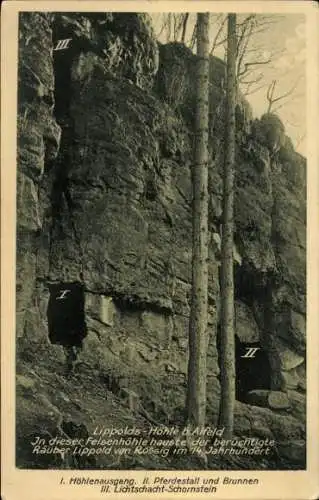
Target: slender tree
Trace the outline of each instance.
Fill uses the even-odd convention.
[[[221,259],[221,331],[220,354],[221,388],[221,393],[219,419],[219,425],[225,428],[225,437],[231,437],[233,430],[235,395],[235,348],[234,325],[234,293],[233,270],[233,216],[234,192],[235,134],[236,76],[236,51],[237,47],[236,32],[236,14],[228,14],[227,29],[227,75],[225,141],[223,188],[223,213]]]
[[[185,43],[186,32],[187,24],[189,16],[189,13],[186,13],[184,16],[182,25],[182,29],[181,42],[184,43]]]
[[[271,66],[282,54],[284,50],[277,47],[273,47],[266,51],[266,46],[260,36],[282,19],[279,15],[247,14],[249,15],[240,15],[237,19],[236,29],[237,31],[236,72],[237,82],[241,89],[244,95],[252,94],[269,85],[265,82],[264,69]],[[227,50],[227,15],[218,14],[216,18],[216,34],[213,40],[210,53],[213,55],[217,49],[225,48],[225,54]],[[266,74],[269,73],[270,69],[266,69]]]
[[[159,19],[161,20],[161,26],[160,30],[157,34],[158,37],[165,34],[167,43],[174,41],[175,42],[180,42],[185,43],[188,24],[190,13],[174,13],[170,12],[161,15]]]
[[[208,292],[208,94],[209,66],[209,40],[208,36],[209,20],[209,13],[198,13],[197,18],[197,53],[198,57],[197,82],[197,99],[194,144],[194,164],[192,173],[193,189],[193,213],[192,217],[193,227],[192,256],[192,283],[191,306],[189,325],[189,352],[188,375],[187,412],[188,421],[190,425],[200,426],[205,425],[206,407],[206,372],[207,338]]]

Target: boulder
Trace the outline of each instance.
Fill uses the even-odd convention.
[[[275,343],[276,349],[279,356],[281,362],[281,366],[283,370],[288,371],[295,368],[303,363],[304,357],[298,354],[288,346],[287,341],[283,342],[280,338],[276,338]]]
[[[289,399],[286,393],[279,391],[270,391],[268,395],[268,404],[270,408],[276,411],[277,410],[284,410],[289,408],[290,406]]]
[[[290,407],[289,399],[286,393],[280,391],[262,390],[254,390],[247,393],[247,398],[246,396],[247,403],[272,409],[273,411],[280,410],[284,410]]]
[[[269,390],[264,390],[258,389],[260,390],[253,390],[248,392],[246,398],[248,404],[265,407],[268,407],[268,402]]]

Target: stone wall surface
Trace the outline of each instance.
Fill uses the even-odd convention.
[[[17,162],[17,274],[17,336],[23,335],[24,321],[25,315],[29,307],[36,276],[35,265],[36,259],[37,237],[42,225],[40,213],[41,209],[38,195],[39,185],[43,176],[45,160],[51,160],[56,157],[58,151],[60,138],[60,129],[53,116],[54,93],[54,77],[52,61],[52,32],[48,18],[45,14],[33,13],[23,13],[20,18],[19,45],[18,111],[17,128],[18,139]]]
[[[171,424],[183,421],[187,375],[187,355],[191,265],[191,200],[192,126],[194,107],[192,71],[195,57],[178,44],[158,47],[145,14],[71,14],[51,15],[32,13],[21,16],[18,156],[17,323],[17,445],[22,466],[73,466],[60,460],[38,463],[26,445],[31,436],[44,432],[67,431],[71,424],[85,433],[102,423],[120,425],[132,420]],[[306,235],[305,160],[283,143],[277,152],[277,139],[267,144],[269,120],[260,121],[257,135],[249,104],[240,96],[238,103],[237,163],[235,205],[235,236],[236,330],[241,343],[258,342],[270,359],[271,387],[250,392],[249,401],[236,403],[235,435],[273,437],[277,442],[277,467],[303,468],[305,448],[305,251]],[[223,112],[223,63],[215,58],[211,60],[210,165],[210,222],[211,234],[209,274],[208,420],[217,424],[219,397],[217,334],[219,319],[219,286]],[[49,343],[47,316],[50,283],[76,282],[84,285],[87,334],[71,375],[65,377],[63,347]],[[71,36],[72,42],[69,56],[53,52],[57,40]],[[79,467],[110,466],[106,458],[74,464]],[[153,466],[154,456],[137,463],[123,461],[119,466]],[[61,97],[54,84],[65,81],[64,106],[59,105]],[[292,455],[286,445],[291,439],[299,444]],[[166,468],[165,460],[156,466]],[[262,467],[275,467],[270,461]]]

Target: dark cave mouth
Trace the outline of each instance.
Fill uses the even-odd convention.
[[[50,294],[47,312],[49,339],[52,344],[57,344],[66,347],[82,347],[82,342],[87,333],[85,318],[85,302],[84,285],[77,282],[61,282],[54,284],[48,284]]]
[[[81,52],[86,49],[84,41],[75,36],[72,27],[63,25],[57,18],[53,23],[52,28],[53,54],[53,65],[55,85],[54,86],[54,97],[55,101],[54,110],[54,114],[57,121],[62,127],[69,121],[70,113],[70,106],[72,95],[72,67],[74,62]]]
[[[250,391],[257,390],[271,390],[271,369],[268,354],[262,347],[260,342],[248,342],[250,343],[241,342],[237,335],[235,337],[236,342],[235,359],[236,385],[236,400],[243,402],[247,402],[247,396]]]
[[[54,112],[55,117],[58,123],[62,122],[69,117],[69,111],[72,94],[71,81],[71,71],[74,54],[74,50],[71,49],[72,45],[71,46],[62,50],[53,51],[53,63],[55,83],[54,90],[54,97],[55,101]],[[53,45],[57,43],[55,41]]]

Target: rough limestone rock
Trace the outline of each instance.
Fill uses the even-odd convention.
[[[112,467],[111,457],[76,460],[61,456],[41,460],[30,453],[31,437],[48,433],[52,435],[87,436],[98,425],[119,425],[179,424],[183,422],[187,377],[188,335],[191,270],[191,179],[195,56],[179,44],[169,44],[158,48],[145,14],[71,14],[52,15],[28,13],[21,16],[19,116],[17,303],[17,443],[20,467],[60,467],[77,468]],[[274,436],[278,455],[265,462],[252,462],[252,468],[302,468],[305,464],[305,336],[306,332],[305,271],[306,212],[305,201],[305,159],[293,151],[286,137],[273,140],[269,123],[266,141],[252,125],[251,108],[239,93],[236,116],[238,126],[235,207],[235,283],[237,336],[244,342],[258,343],[269,358],[271,383],[257,394],[267,404],[267,408],[236,401],[235,432],[238,436]],[[220,294],[219,282],[222,179],[223,97],[224,63],[213,57],[211,62],[209,191],[210,195],[209,314],[207,421],[217,424],[220,393],[218,356],[216,344]],[[47,313],[50,286],[74,281],[83,285],[87,334],[74,362],[73,372],[66,375],[66,359],[62,346],[50,343]],[[152,456],[123,458],[116,467],[182,468],[180,463]],[[70,52],[54,51],[57,41],[71,37]],[[298,443],[289,454],[289,442]],[[212,462],[212,469],[226,465]]]
[[[158,68],[158,49],[151,24],[149,15],[145,13],[84,13],[80,15],[76,13],[61,13],[54,16],[53,28],[55,41],[72,37],[72,44],[81,48],[80,54],[72,67],[73,77],[77,74],[78,78],[90,78],[90,71],[92,67],[92,60],[98,58],[100,65],[112,73],[129,80],[140,88],[148,90],[152,87],[154,78]]]
[[[159,44],[159,50],[160,58],[159,67],[155,82],[155,89],[157,94],[169,104],[171,108],[175,109],[182,113],[187,122],[194,120],[194,109],[196,98],[194,82],[196,78],[196,57],[191,50],[181,43],[174,42],[166,44]],[[209,71],[210,87],[209,85],[210,125],[210,130],[213,140],[220,139],[224,134],[223,120],[225,113],[225,101],[224,97],[225,89],[226,64],[220,59],[211,55],[210,60]],[[237,97],[236,118],[238,125],[246,131],[250,130],[250,123],[252,119],[252,111],[250,105],[239,91]]]
[[[261,116],[260,121],[255,121],[253,125],[254,134],[258,137],[259,142],[260,142],[267,147],[271,154],[280,150],[285,143],[285,129],[283,124],[277,115],[273,113],[267,113]]]
[[[250,404],[264,407],[269,408],[273,410],[287,410],[290,406],[289,399],[286,393],[279,391],[256,390],[252,390],[247,395],[247,402]]]
[[[290,405],[288,396],[284,393],[280,391],[270,391],[268,397],[268,403],[270,408],[274,410],[283,410],[288,409]]]
[[[306,417],[306,398],[305,394],[301,394],[300,391],[290,390],[288,390],[287,393],[289,399],[290,407],[290,413],[296,418],[301,421],[305,421]]]
[[[288,371],[293,369],[302,364],[304,360],[304,357],[297,354],[295,351],[288,347],[287,343],[283,342],[280,338],[276,338],[276,345],[279,355],[281,362],[282,369]]]
[[[242,302],[238,301],[235,305],[236,317],[236,334],[239,338],[241,342],[247,343],[252,342],[258,342],[260,339],[258,326],[254,318],[251,309],[247,305]]]
[[[19,20],[19,49],[18,110],[17,129],[18,139],[17,162],[17,247],[16,276],[17,302],[16,306],[17,318],[17,335],[22,337],[24,329],[24,323],[30,307],[36,278],[36,259],[37,235],[42,226],[41,208],[38,196],[39,186],[42,181],[45,163],[55,158],[58,152],[61,131],[53,116],[54,92],[54,78],[51,48],[52,32],[47,15],[43,13],[21,13]],[[43,46],[39,44],[39,40],[43,41]]]
[[[268,398],[270,391],[268,390],[251,390],[247,395],[247,402],[250,404],[264,407],[268,407]]]

